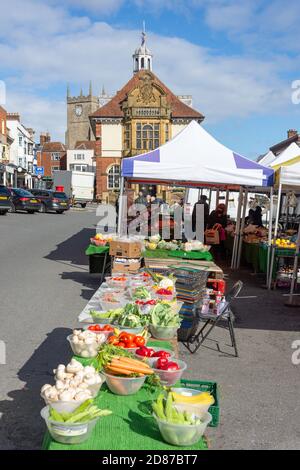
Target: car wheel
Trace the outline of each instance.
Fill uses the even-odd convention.
[[[81,206],[83,208],[85,208],[87,204],[86,203],[82,203]]]
[[[63,214],[64,211],[56,211],[57,214]]]
[[[7,211],[0,211],[0,215],[6,215],[7,213]]]
[[[40,208],[39,212],[44,213],[48,212],[46,211],[46,207],[45,204],[42,203]]]
[[[34,214],[35,211],[31,210],[26,211],[29,213],[27,214]]]

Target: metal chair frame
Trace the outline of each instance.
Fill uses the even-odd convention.
[[[234,329],[234,317],[233,313],[231,309],[231,303],[232,299],[236,298],[240,292],[243,287],[243,281],[237,281],[225,297],[225,302],[223,307],[219,315],[215,316],[203,316],[199,315],[199,320],[206,320],[204,324],[200,330],[196,334],[191,336],[186,342],[183,342],[184,346],[193,354],[196,352],[208,337],[212,330],[222,321],[227,321],[231,340],[231,344],[234,349],[235,353],[235,357],[238,357],[238,352]]]

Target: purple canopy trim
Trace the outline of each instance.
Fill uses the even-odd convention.
[[[144,161],[156,163],[160,162],[160,149],[156,149],[152,151],[135,157],[125,158],[122,161],[122,176],[126,177],[130,177],[134,176],[134,162],[137,161]]]
[[[266,167],[244,157],[233,152],[233,154],[235,161],[236,167],[242,169],[250,169],[262,170],[265,177],[265,178],[262,182],[263,187],[264,186],[272,186],[274,181],[274,170]]]

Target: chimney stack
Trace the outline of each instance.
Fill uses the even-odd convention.
[[[48,132],[46,133],[41,133],[40,136],[40,145],[43,146],[47,143],[51,141],[51,137],[49,133]]]
[[[297,130],[293,129],[289,129],[287,132],[288,139],[293,137],[297,135],[298,134]]]

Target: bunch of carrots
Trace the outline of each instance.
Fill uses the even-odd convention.
[[[119,356],[115,356],[110,359],[112,360],[105,365],[105,370],[108,374],[129,376],[133,375],[141,377],[141,376],[154,374],[154,372],[149,365],[145,363],[138,360],[127,357]]]

